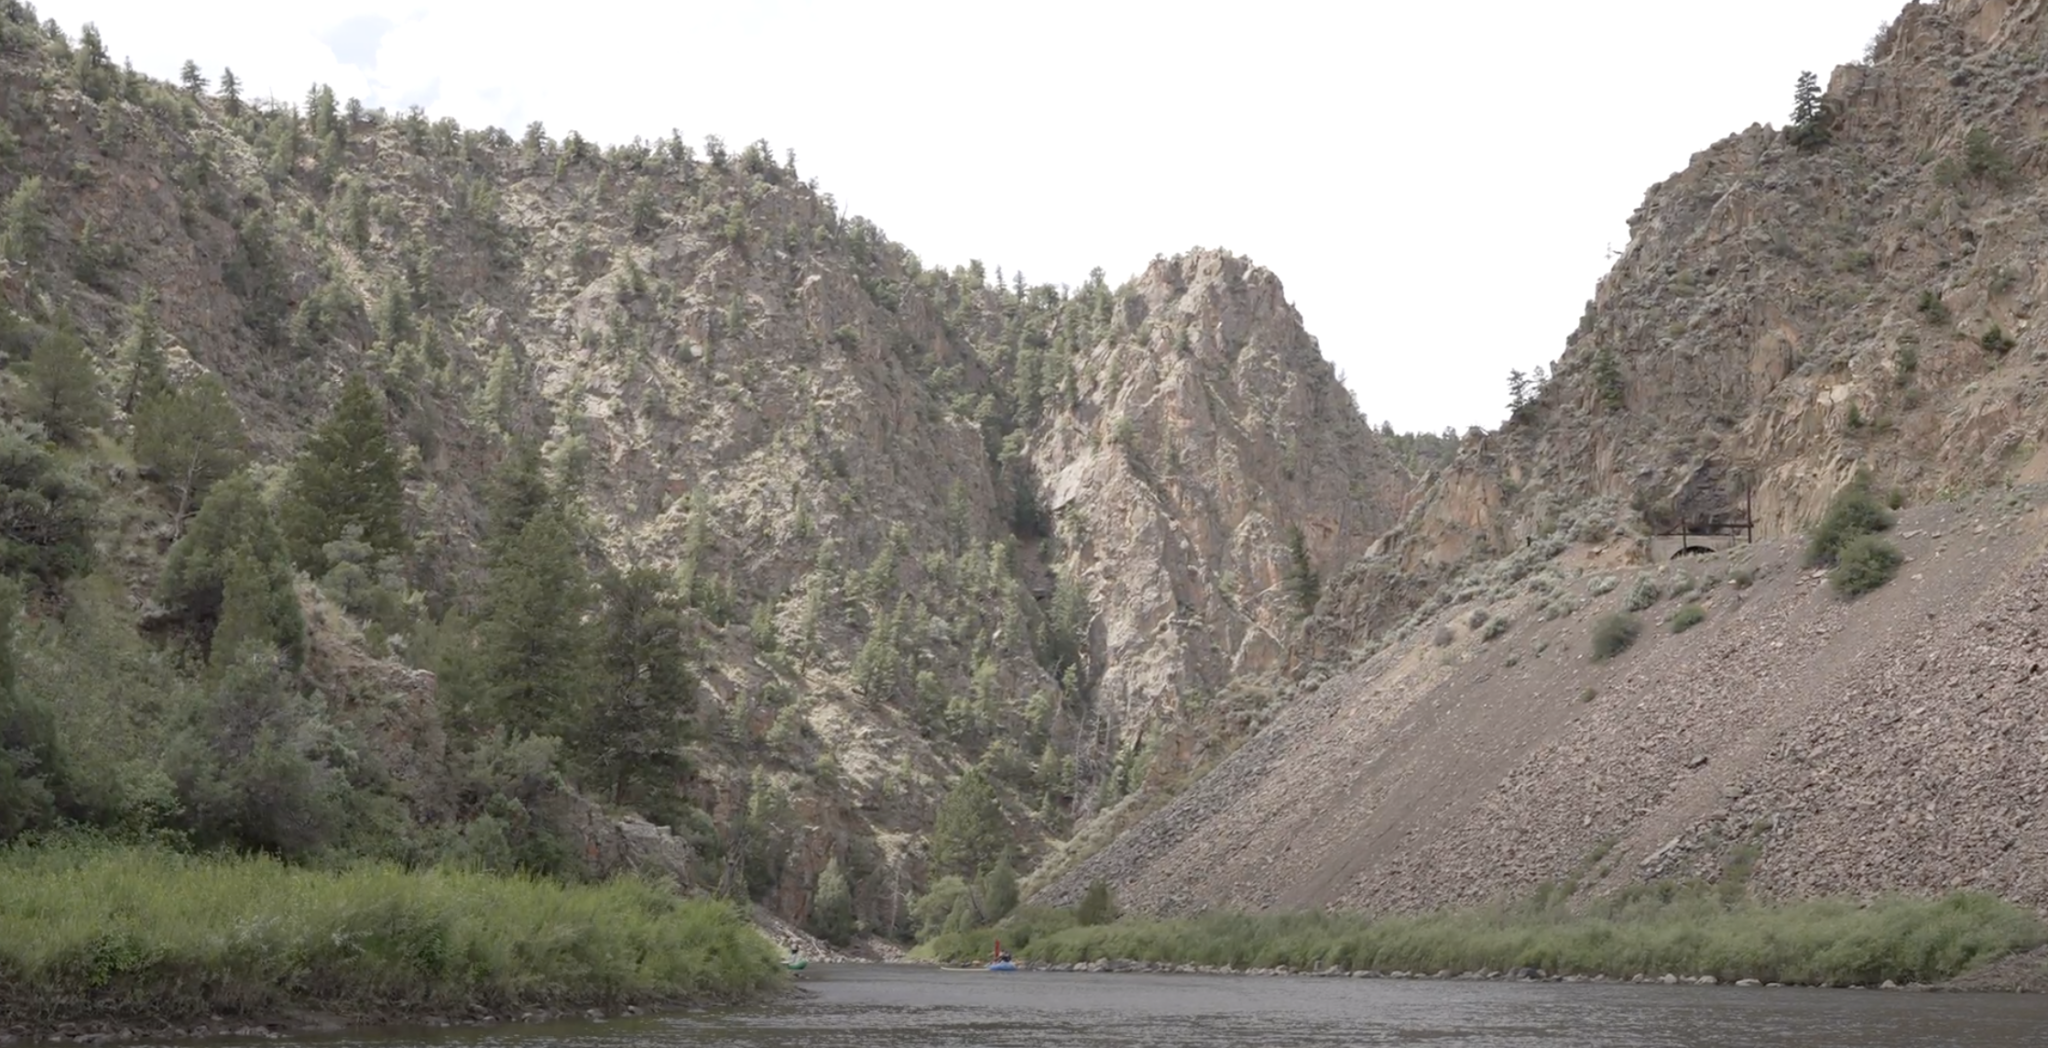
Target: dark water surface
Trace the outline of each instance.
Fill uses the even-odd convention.
[[[894,966],[814,966],[792,996],[762,1005],[611,1022],[318,1039],[321,1045],[396,1048],[405,1045],[601,1048],[992,1048],[1172,1046],[1176,1048],[1419,1045],[1446,1048],[2000,1048],[2048,1044],[2048,996],[1709,987],[1408,981],[1217,976],[953,972]]]

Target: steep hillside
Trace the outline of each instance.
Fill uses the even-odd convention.
[[[175,388],[217,375],[246,430],[253,478],[286,527],[311,654],[289,683],[357,744],[351,759],[417,823],[461,840],[477,817],[553,820],[569,853],[601,865],[637,847],[615,828],[641,807],[688,838],[665,850],[697,882],[745,890],[801,920],[829,862],[847,869],[860,917],[891,930],[926,877],[935,802],[968,764],[985,770],[1025,858],[1146,779],[1198,758],[1160,741],[1222,720],[1204,697],[1290,668],[1303,606],[1320,574],[1358,555],[1405,511],[1411,478],[1361,418],[1271,274],[1220,250],[1157,259],[1130,284],[1032,285],[970,266],[932,269],[798,176],[793,155],[670,138],[604,148],[534,126],[521,135],[368,110],[316,87],[301,104],[240,98],[227,75],[162,85],[118,67],[90,27],[75,43],[23,3],[0,2],[0,193],[6,200],[0,383],[14,417],[103,503],[89,561],[34,579],[24,689],[68,731],[104,712],[62,692],[85,630],[123,653],[98,696],[133,693],[146,675],[205,693],[213,622],[161,607],[165,559],[204,502],[137,453],[138,417],[158,358]],[[564,682],[596,707],[647,685],[665,650],[688,654],[686,699],[609,710],[662,735],[683,722],[697,741],[656,745],[654,785],[602,738],[555,765],[576,788],[555,812],[493,809],[461,768],[513,768],[520,729],[504,696],[540,694],[491,648],[512,630],[510,574],[548,551],[519,545],[538,507],[559,501],[588,570],[655,568],[642,584],[607,583],[582,621],[609,630],[623,684]],[[307,434],[338,408],[348,376],[369,379],[402,470],[403,543],[291,516],[313,460]],[[81,338],[93,368],[69,434],[38,400],[66,332]],[[134,772],[134,791],[157,789],[137,743],[100,740],[73,748]],[[593,721],[573,706],[519,714],[572,737]],[[171,822],[192,798],[173,789]]]
[[[1786,897],[1975,888],[2048,910],[2048,833],[2033,816],[2048,785],[2048,741],[2040,699],[2048,693],[2048,490],[2038,486],[1903,512],[1895,539],[1908,560],[1898,581],[1852,603],[1802,566],[1800,544],[1777,540],[1659,567],[1636,564],[1632,544],[1548,549],[1541,567],[1518,581],[1503,573],[1478,598],[1424,620],[1361,666],[1328,680],[1175,801],[1045,891],[1042,901],[1070,902],[1097,876],[1115,885],[1126,908],[1177,915],[1217,906],[1325,906],[1401,912],[1527,897],[1541,890],[1609,892],[1650,879],[1700,876]],[[1607,662],[1594,658],[1592,638],[1602,618],[1639,604],[1640,640]],[[1679,631],[1671,623],[1690,605],[1704,618]]]
[[[1332,578],[1310,633],[1314,652],[1352,667],[1329,679],[1315,672],[1274,725],[1177,800],[1050,886],[1042,899],[1072,900],[1095,875],[1120,885],[1129,906],[1172,913],[1216,905],[1340,905],[1399,910],[1528,894],[1547,884],[1602,891],[1666,874],[1733,878],[1784,894],[1977,887],[2048,908],[2048,890],[2030,869],[2044,846],[2028,815],[2039,803],[2043,555],[2037,492],[2048,476],[2048,349],[2031,315],[2048,286],[2042,266],[2048,8],[2033,2],[1949,0],[1908,6],[1877,38],[1870,62],[1837,69],[1807,118],[1783,130],[1754,126],[1715,145],[1647,194],[1624,250],[1542,388],[1500,431],[1468,436],[1454,459],[1430,475],[1404,522]],[[1802,569],[1798,538],[1859,469],[1908,507],[1898,545],[1911,560],[1900,582],[1848,603]],[[1588,651],[1595,620],[1645,584],[1642,600],[1731,578],[1738,568],[1762,581],[1700,597],[1706,624],[1675,637],[1650,620],[1638,649],[1601,664]],[[1707,561],[1668,561],[1678,543],[1648,536],[1741,522],[1753,512],[1757,543]]]

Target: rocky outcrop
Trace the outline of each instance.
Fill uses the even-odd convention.
[[[1154,262],[1137,280],[1120,334],[1083,357],[1077,407],[1051,420],[1032,448],[1060,534],[1071,536],[1055,564],[1085,581],[1096,616],[1091,635],[1103,668],[1096,691],[1131,738],[1184,704],[1200,705],[1236,678],[1286,670],[1304,608],[1287,581],[1294,567],[1284,555],[1297,528],[1318,576],[1352,561],[1397,520],[1410,490],[1407,475],[1367,426],[1271,274],[1227,253],[1205,251]]]

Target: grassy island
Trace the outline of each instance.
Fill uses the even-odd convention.
[[[993,935],[1022,959],[1060,964],[1104,959],[1225,967],[1403,971],[1427,973],[1538,968],[1550,973],[1627,978],[1637,974],[1711,975],[1724,982],[1748,978],[1804,985],[1935,982],[2048,941],[2048,930],[2027,911],[1987,895],[1960,892],[1938,899],[1823,900],[1777,903],[1699,893],[1664,894],[1653,890],[1571,911],[1561,906],[1507,907],[1381,918],[1339,913],[1242,914],[1215,913],[1179,920],[1126,919],[1083,926],[1071,911],[1026,908],[992,930],[946,933],[920,948],[928,956],[947,959],[985,958]]]
[[[713,901],[682,899],[654,884],[625,879],[589,886],[443,870],[411,872],[383,864],[320,872],[258,857],[198,857],[154,848],[64,845],[0,850],[0,1025],[50,1026],[84,1021],[171,1025],[211,1018],[256,1023],[309,1012],[357,1021],[728,999],[765,989],[783,978],[774,950],[736,907]]]

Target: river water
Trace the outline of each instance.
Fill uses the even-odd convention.
[[[2048,996],[1712,987],[1408,981],[1226,976],[952,972],[897,966],[816,966],[804,974],[798,994],[758,1005],[607,1022],[308,1038],[306,1046],[522,1048],[1084,1048],[1204,1048],[1414,1045],[1454,1048],[2001,1048],[2048,1043]]]

